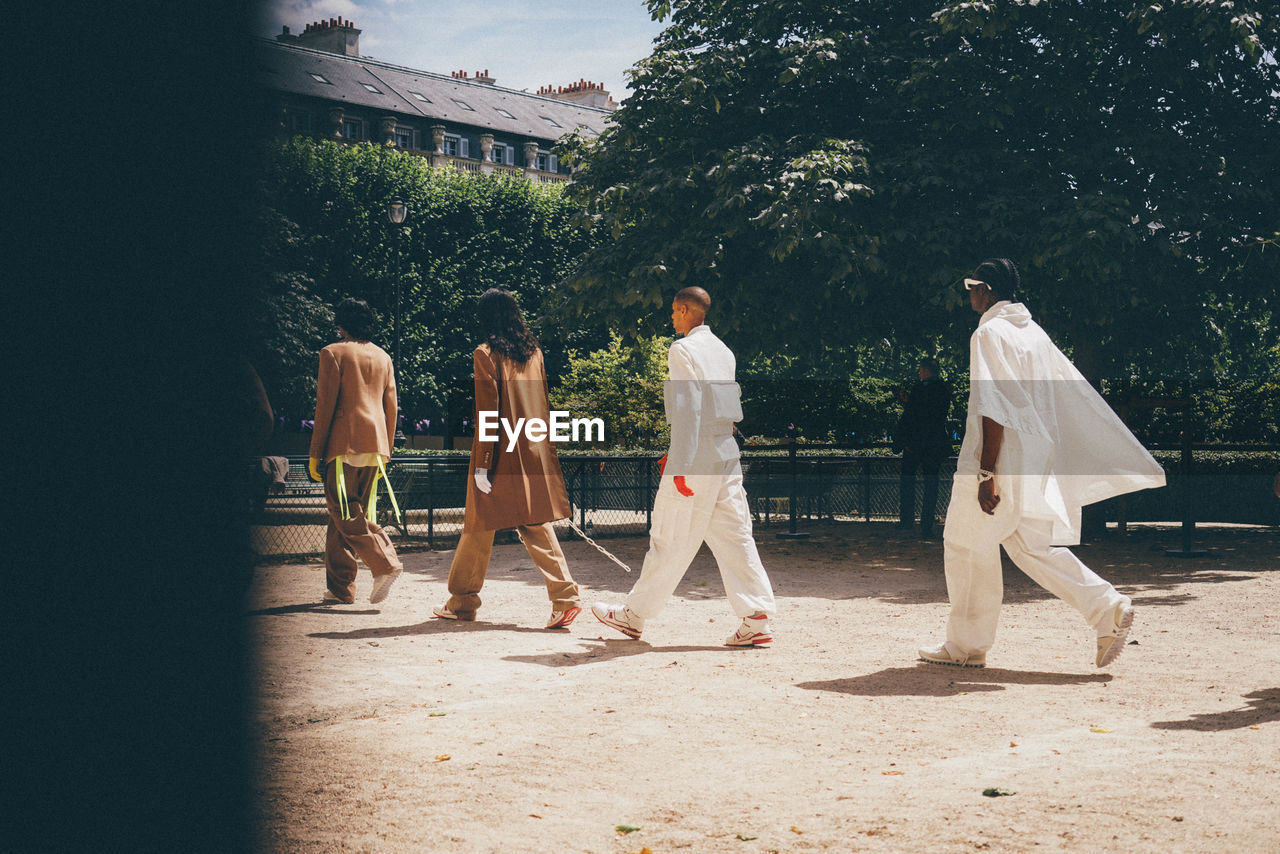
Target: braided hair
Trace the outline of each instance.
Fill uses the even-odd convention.
[[[1020,301],[1022,284],[1021,276],[1015,264],[1009,258],[989,258],[982,261],[974,270],[970,277],[987,283],[995,299],[1002,300]]]
[[[539,347],[538,341],[528,327],[512,294],[504,290],[491,287],[481,295],[478,305],[479,328],[493,351],[501,354],[520,364],[525,363]]]

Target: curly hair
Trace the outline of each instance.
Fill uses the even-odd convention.
[[[477,310],[481,332],[493,350],[522,365],[539,349],[538,341],[528,327],[512,294],[505,290],[490,288],[483,293],[479,299]]]

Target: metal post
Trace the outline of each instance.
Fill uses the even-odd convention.
[[[587,486],[586,483],[586,462],[580,459],[580,467],[578,471],[579,491],[579,527],[585,530],[586,518],[585,519]]]
[[[652,509],[654,496],[652,490],[652,462],[647,461],[643,464],[645,475],[645,489],[643,497],[643,504],[646,509],[646,532],[651,531],[652,525]]]
[[[428,508],[428,548],[434,548],[434,491],[433,484],[434,480],[435,458],[428,458],[427,476]]]
[[[1183,410],[1183,424],[1181,442],[1181,455],[1179,500],[1182,506],[1181,550],[1166,550],[1166,555],[1171,557],[1186,558],[1202,557],[1207,555],[1206,551],[1192,549],[1192,543],[1195,527],[1192,474],[1193,465],[1191,396],[1188,390]]]
[[[863,465],[862,479],[863,493],[864,521],[871,522],[871,457],[864,457],[862,461]]]
[[[797,532],[797,441],[792,437],[790,444],[788,455],[790,483],[789,510],[789,531],[776,533],[776,537],[782,539],[801,539],[809,537],[809,532]]]

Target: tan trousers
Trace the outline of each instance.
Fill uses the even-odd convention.
[[[325,549],[326,580],[328,589],[344,601],[354,601],[357,570],[357,556],[369,568],[376,580],[388,574],[401,571],[402,565],[388,535],[373,520],[365,518],[365,503],[378,468],[343,465],[350,520],[343,520],[336,490],[336,463],[332,460],[326,465],[324,482],[326,503],[329,515]]]
[[[450,568],[448,587],[451,596],[446,607],[464,619],[472,618],[482,602],[478,594],[483,585],[490,560],[495,531],[491,530],[468,531],[464,530]],[[580,606],[579,590],[570,573],[563,552],[550,522],[533,526],[518,526],[519,535],[535,565],[543,576],[553,610],[561,611]]]

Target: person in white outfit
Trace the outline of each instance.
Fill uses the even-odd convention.
[[[984,260],[964,282],[973,310],[983,315],[970,340],[970,391],[967,419],[943,535],[945,576],[951,607],[944,643],[919,649],[919,658],[928,663],[980,667],[994,642],[1003,594],[1000,548],[1033,580],[1078,610],[1096,631],[1096,666],[1105,668],[1121,653],[1133,620],[1132,602],[1062,546],[1079,543],[1081,506],[1124,493],[1164,485],[1164,471],[1016,299],[1022,283],[1015,264],[1006,258]]]
[[[672,306],[672,324],[683,337],[672,344],[668,358],[670,378],[664,388],[664,406],[671,433],[669,452],[659,463],[664,467],[653,511],[650,544],[639,578],[622,606],[597,603],[591,609],[596,618],[632,638],[639,638],[646,620],[656,617],[664,608],[704,541],[709,545],[720,571],[730,604],[742,623],[725,644],[732,646],[765,646],[773,641],[769,618],[777,613],[773,591],[756,549],[740,463],[739,449],[733,435],[734,423],[742,419],[739,385],[735,382],[735,356],[704,322],[711,296],[700,287],[686,287],[676,294]]]

